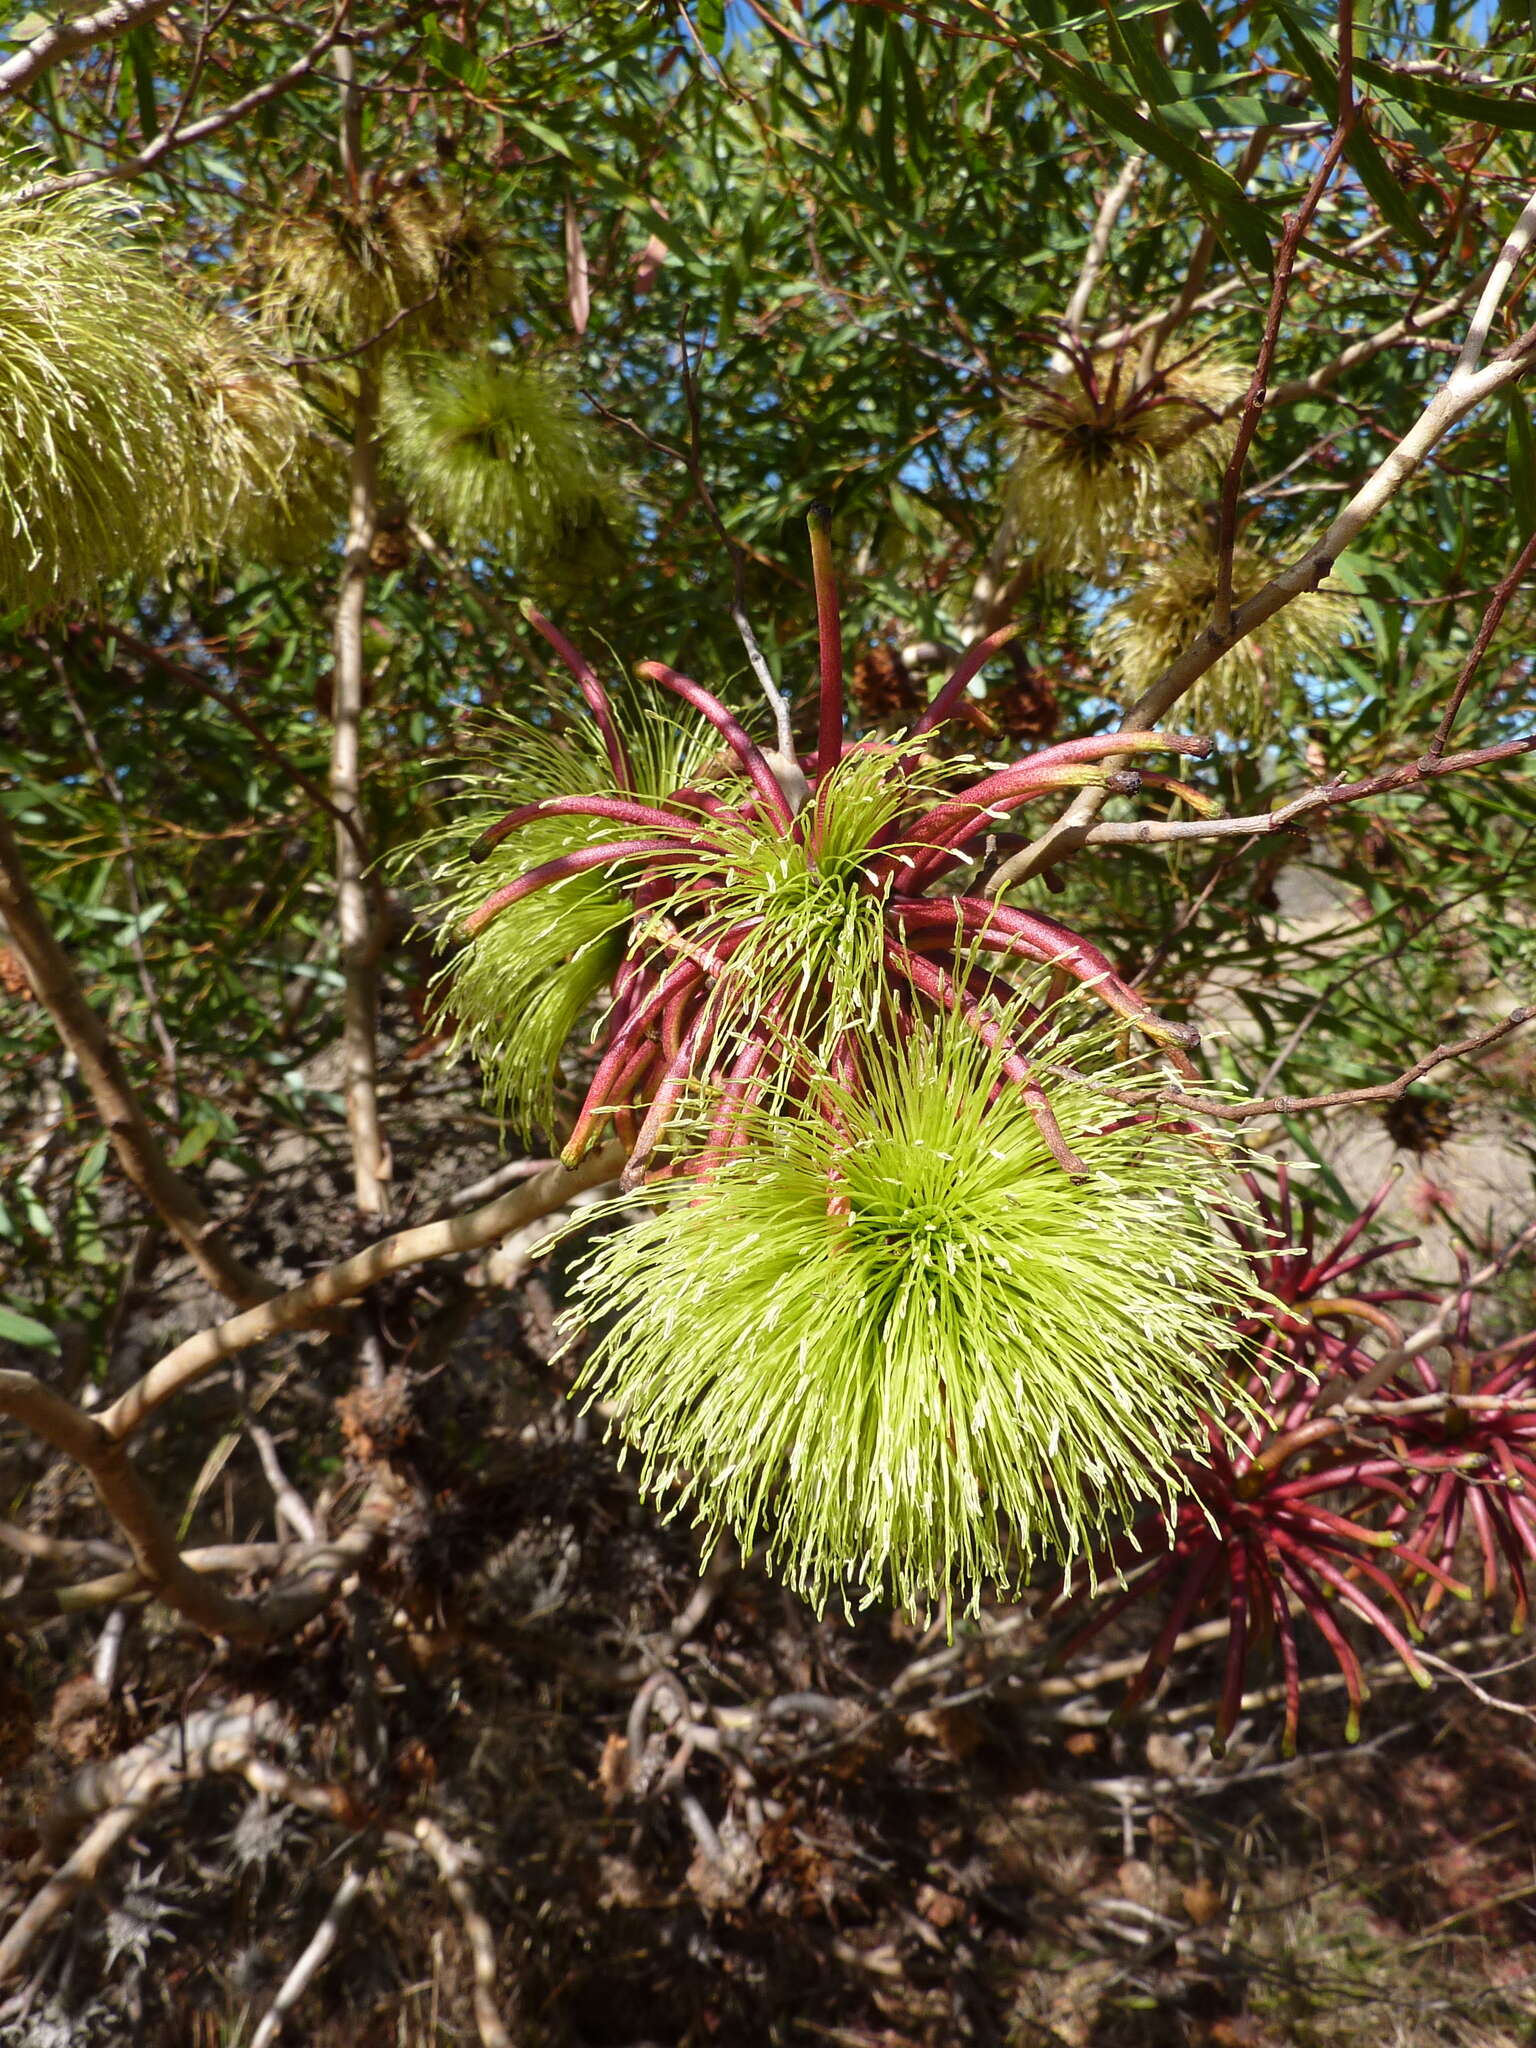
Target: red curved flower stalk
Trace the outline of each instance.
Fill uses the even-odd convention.
[[[1027,1033],[1039,1018],[1013,977],[1044,968],[1054,977],[1051,1001],[1080,986],[1181,1063],[1197,1034],[1156,1014],[1090,942],[1051,919],[972,895],[930,893],[989,824],[1053,790],[1092,779],[1129,795],[1140,785],[1137,771],[1104,766],[1115,758],[1155,751],[1201,756],[1210,741],[1167,733],[1096,734],[1053,746],[944,793],[945,765],[905,741],[847,743],[843,728],[842,650],[830,546],[823,521],[811,521],[818,614],[820,721],[815,756],[772,762],[732,711],[704,686],[660,662],[640,662],[635,673],[688,704],[722,739],[725,767],[720,781],[637,795],[610,701],[587,659],[533,607],[525,612],[575,679],[600,728],[617,791],[569,793],[515,806],[481,833],[471,855],[505,861],[520,834],[550,820],[591,821],[593,839],[513,873],[463,920],[471,940],[542,892],[604,872],[624,941],[595,1071],[564,1154],[572,1158],[591,1143],[605,1117],[640,1112],[641,1165],[656,1158],[691,1085],[712,1091],[703,1160],[729,1152],[735,1123],[769,1095],[794,1096],[805,1051],[857,1075],[857,1048],[840,1007],[852,1002],[862,1029],[899,1028],[904,1015],[949,1008],[1006,1056],[1003,1080],[1024,1090],[1042,1137],[1066,1172],[1084,1170],[1064,1142],[1024,1043],[1002,1043],[1001,1014]],[[1014,635],[1006,626],[969,649],[913,729],[916,740],[949,718],[981,665]],[[791,905],[781,941],[772,937],[776,901]],[[875,978],[850,994],[849,971]],[[844,932],[859,964],[844,965]]]
[[[525,617],[543,637],[575,680],[601,734],[617,788],[624,790],[633,788],[633,776],[607,694],[591,664],[559,630],[529,602],[525,601],[522,608]]]

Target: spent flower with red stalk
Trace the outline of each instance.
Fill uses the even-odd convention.
[[[813,521],[820,662],[819,736],[814,753],[792,758],[761,746],[714,691],[658,661],[641,662],[635,672],[693,716],[658,745],[655,725],[610,694],[584,656],[536,610],[526,614],[573,676],[592,718],[588,738],[563,743],[571,784],[559,790],[555,743],[526,731],[514,737],[515,803],[448,856],[449,912],[466,942],[448,969],[452,1008],[492,1071],[506,1105],[526,1122],[548,1109],[547,1078],[578,1009],[608,980],[597,1064],[563,1153],[573,1163],[610,1123],[630,1146],[629,1180],[677,1165],[678,1109],[689,1089],[714,1089],[714,1116],[706,1128],[688,1127],[692,1168],[706,1170],[740,1143],[745,1114],[805,1100],[819,1069],[854,1082],[869,1045],[914,1018],[952,1014],[999,1056],[1002,1081],[1020,1091],[1052,1157],[1071,1176],[1087,1170],[1062,1135],[1029,1053],[1047,998],[1079,985],[1188,1074],[1192,1029],[1159,1017],[1089,940],[1049,917],[955,889],[977,842],[1053,792],[1093,785],[1131,794],[1141,778],[1123,763],[1142,753],[1206,754],[1209,741],[1166,733],[1112,733],[1073,739],[990,771],[932,756],[927,737],[956,713],[984,662],[1013,636],[1006,627],[972,647],[908,733],[888,742],[849,740],[844,729],[842,649],[827,533]],[[473,900],[476,867],[493,885]]]

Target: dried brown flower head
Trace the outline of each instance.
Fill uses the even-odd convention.
[[[453,338],[481,322],[495,293],[496,239],[485,223],[459,198],[417,177],[400,184],[377,179],[356,200],[313,204],[278,221],[256,246],[256,261],[265,278],[261,299],[264,314],[274,325],[293,334],[348,349],[410,335],[412,340]]]
[[[1203,355],[1140,374],[1134,357],[1111,351],[1074,356],[1066,370],[1034,388],[1031,403],[1014,419],[1014,464],[1010,490],[1012,509],[1023,537],[1042,566],[1097,575],[1129,549],[1169,531],[1210,488],[1232,449],[1233,429],[1223,410],[1246,389],[1247,373],[1237,366]]]

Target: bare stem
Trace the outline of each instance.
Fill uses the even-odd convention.
[[[190,123],[170,122],[139,152],[108,165],[44,177],[22,186],[14,195],[18,203],[109,182],[122,182],[144,175],[174,151],[200,142],[241,120],[261,106],[287,93],[310,73],[318,61],[336,43],[352,0],[343,0],[330,25],[290,67],[234,101]],[[160,0],[151,0],[147,6],[123,4],[103,12],[131,14],[127,28],[164,10]],[[70,24],[71,32],[80,29],[85,23]],[[31,57],[34,43],[21,57]]]
[[[1432,751],[1421,758],[1354,783],[1334,782],[1306,792],[1268,813],[1194,820],[1134,820],[1095,824],[1086,830],[1082,843],[1091,845],[1180,843],[1273,835],[1292,830],[1308,815],[1415,786],[1429,780],[1515,758],[1536,749],[1536,737],[1526,737],[1444,758]],[[1536,557],[1535,539],[1527,550]]]
[[[1078,279],[1063,314],[1062,331],[1066,341],[1076,344],[1092,292],[1107,255],[1110,240],[1121,212],[1134,191],[1147,162],[1145,151],[1133,151],[1127,157],[1119,173],[1104,194],[1091,232]],[[1069,367],[1063,358],[1062,368]]]
[[[137,1577],[113,1592],[118,1598],[147,1588],[203,1631],[245,1642],[262,1642],[289,1632],[324,1606],[342,1577],[362,1561],[390,1519],[395,1503],[387,1489],[377,1487],[365,1501],[351,1529],[333,1543],[308,1550],[301,1575],[258,1600],[240,1600],[224,1593],[195,1569],[180,1552],[171,1523],[153,1497],[122,1442],[97,1420],[26,1372],[0,1369],[0,1413],[26,1426],[83,1469],[126,1542]]]
[[[33,37],[26,47],[0,65],[0,97],[22,93],[59,62],[95,43],[118,38],[167,11],[173,0],[111,0],[109,5],[71,20],[60,20]]]
[[[69,958],[56,941],[30,885],[21,849],[0,807],[0,914],[33,988],[74,1057],[125,1175],[177,1238],[207,1280],[230,1300],[243,1305],[265,1300],[274,1294],[274,1286],[218,1242],[216,1224],[191,1187],[172,1169],[152,1131],[106,1029],[86,999]]]
[[[331,1310],[357,1297],[389,1275],[429,1261],[479,1249],[553,1213],[579,1193],[616,1178],[624,1161],[624,1147],[614,1142],[594,1150],[574,1169],[554,1164],[482,1208],[400,1232],[319,1273],[275,1299],[186,1340],[155,1365],[100,1416],[100,1424],[113,1439],[126,1438],[165,1401],[202,1378],[229,1357],[282,1332],[323,1326]]]
[[[1339,73],[1339,111],[1334,133],[1297,210],[1286,219],[1277,252],[1273,282],[1259,354],[1240,413],[1234,444],[1221,485],[1218,531],[1218,583],[1209,629],[1213,639],[1225,639],[1232,627],[1233,569],[1237,522],[1237,503],[1242,474],[1266,399],[1268,381],[1279,340],[1280,327],[1289,298],[1299,245],[1343,156],[1360,114],[1352,88],[1353,0],[1340,0],[1338,29]]]
[[[824,781],[841,757],[844,720],[841,627],[831,536],[831,519],[826,507],[812,506],[808,521],[817,614],[818,634],[820,718],[817,765],[818,779]]]
[[[414,1822],[410,1836],[401,1839],[412,1841],[430,1857],[458,1913],[471,1951],[473,1979],[473,2005],[482,2048],[512,2048],[512,2039],[500,2015],[497,1993],[497,1973],[494,1936],[489,1923],[476,1904],[468,1873],[476,1858],[460,1844],[454,1841],[434,1818],[422,1815]]]
[[[1536,559],[1536,532],[1532,533],[1522,548],[1512,568],[1496,588],[1486,609],[1477,634],[1458,678],[1452,695],[1429,749],[1430,756],[1437,760],[1442,756],[1458,714],[1512,597],[1523,585]]]
[[[344,1092],[358,1210],[365,1216],[387,1216],[390,1162],[380,1123],[377,1088],[377,1016],[379,939],[361,846],[360,733],[365,681],[363,630],[376,512],[377,373],[370,364],[359,368],[352,457],[350,514],[335,626],[332,705],[333,723],[330,799],[338,818],[336,837],[337,908],[344,989],[343,1004]]]
[[[1459,1040],[1441,1044],[1388,1082],[1311,1097],[1273,1096],[1233,1104],[1166,1090],[1158,1091],[1154,1099],[1169,1105],[1188,1108],[1224,1121],[1243,1121],[1263,1116],[1283,1117],[1304,1112],[1397,1100],[1418,1080],[1440,1066],[1490,1048],[1536,1018],[1536,1005],[1514,1009],[1498,1023]]]

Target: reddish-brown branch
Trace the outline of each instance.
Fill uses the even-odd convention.
[[[1231,631],[1238,496],[1242,474],[1266,400],[1268,380],[1275,356],[1300,243],[1344,154],[1360,113],[1352,89],[1353,0],[1339,0],[1339,112],[1333,135],[1297,211],[1286,218],[1276,256],[1273,282],[1259,353],[1239,417],[1233,448],[1221,485],[1218,536],[1218,579],[1210,626],[1211,637],[1222,641]]]
[[[1443,1043],[1393,1079],[1379,1084],[1310,1097],[1275,1096],[1234,1104],[1168,1091],[1158,1091],[1153,1099],[1172,1106],[1196,1110],[1207,1116],[1229,1121],[1242,1121],[1261,1116],[1285,1116],[1325,1109],[1397,1100],[1417,1081],[1437,1067],[1487,1049],[1536,1019],[1536,1006],[1518,1007],[1496,1025],[1457,1041]]]
[[[37,996],[74,1057],[125,1175],[177,1238],[209,1283],[237,1305],[267,1300],[275,1291],[271,1283],[228,1250],[216,1237],[217,1225],[194,1191],[170,1165],[152,1131],[106,1029],[86,998],[67,955],[57,942],[30,885],[21,848],[0,807],[0,915]]]
[[[1457,716],[1512,597],[1522,585],[1536,560],[1536,532],[1532,532],[1522,548],[1512,568],[1496,588],[1485,611],[1472,647],[1458,677],[1453,694],[1429,748],[1430,756],[1437,759],[1442,755]]]

